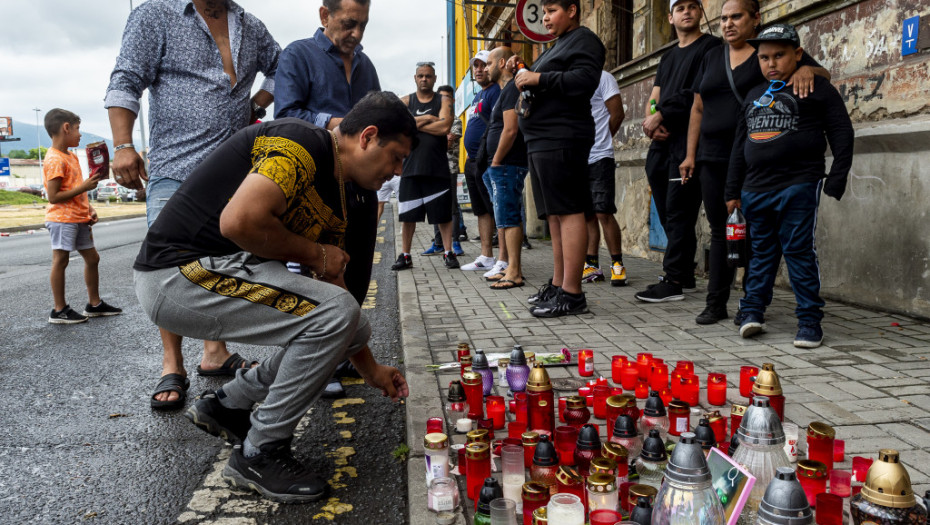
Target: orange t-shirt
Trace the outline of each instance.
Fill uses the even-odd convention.
[[[44,182],[47,190],[49,181],[56,178],[61,178],[60,191],[69,191],[83,182],[83,178],[78,158],[73,152],[64,153],[54,148],[49,148],[46,154],[43,167]],[[64,202],[48,205],[46,215],[46,221],[50,222],[71,223],[83,223],[91,220],[90,207],[87,193],[84,192]]]

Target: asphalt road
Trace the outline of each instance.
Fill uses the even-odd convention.
[[[191,425],[179,412],[163,413],[149,409],[149,396],[160,372],[161,344],[156,330],[137,304],[132,284],[131,266],[145,231],[143,218],[98,224],[94,238],[101,257],[101,295],[109,302],[125,309],[122,316],[94,319],[80,325],[50,325],[46,321],[52,303],[48,286],[49,252],[47,232],[0,237],[0,395],[4,400],[0,413],[0,517],[6,523],[281,523],[402,524],[406,522],[406,467],[391,454],[404,441],[403,404],[393,404],[365,385],[347,385],[348,398],[337,402],[319,400],[301,424],[293,446],[296,455],[329,480],[334,489],[330,500],[307,505],[276,505],[250,493],[230,490],[219,475],[231,448]],[[377,249],[382,260],[376,266],[365,311],[374,325],[372,347],[380,361],[395,364],[402,355],[397,318],[396,281],[389,267],[394,257],[392,229],[388,210]],[[199,341],[185,341],[184,352],[191,375],[190,396],[222,384],[222,380],[197,377],[194,371],[201,349]],[[75,255],[67,272],[68,299],[79,312],[86,301],[80,256]],[[231,349],[251,358],[268,356],[270,348],[230,345]]]

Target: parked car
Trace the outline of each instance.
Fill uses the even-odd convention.
[[[30,185],[28,186],[23,186],[16,189],[17,191],[40,197],[42,196],[42,185]]]
[[[122,187],[118,187],[119,198],[121,202],[132,202],[136,200],[136,196],[137,192],[131,189]]]
[[[99,202],[107,202],[111,197],[118,198],[119,194],[118,190],[119,186],[114,182],[110,181],[103,181],[98,184],[97,189],[96,200]]]

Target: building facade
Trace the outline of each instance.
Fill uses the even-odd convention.
[[[927,223],[930,200],[930,144],[930,0],[761,0],[763,24],[786,22],[797,26],[804,49],[832,73],[832,81],[842,95],[856,130],[855,157],[846,194],[841,202],[822,200],[816,238],[825,297],[926,318],[930,316],[930,227]],[[643,166],[649,141],[642,135],[641,126],[660,56],[675,42],[668,20],[668,0],[582,0],[582,23],[600,36],[608,51],[605,68],[614,74],[620,85],[627,117],[615,140],[618,218],[623,232],[624,251],[630,255],[661,259],[663,236],[650,221],[650,193]],[[542,50],[542,46],[507,42],[522,39],[514,19],[515,3],[464,1],[456,9],[472,9],[470,20],[456,18],[456,46],[464,44],[460,36],[472,31],[489,47],[509,44],[529,62]],[[709,30],[719,36],[719,16],[724,0],[704,0]],[[699,221],[698,270],[704,269],[709,238],[705,221]],[[782,271],[779,283],[788,286],[787,275]]]

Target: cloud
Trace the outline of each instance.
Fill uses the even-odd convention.
[[[109,122],[102,103],[129,12],[130,0],[111,0],[93,3],[52,0],[4,0],[2,4],[3,34],[0,47],[0,115],[11,116],[17,121],[34,123],[36,115],[32,108],[41,108],[40,121],[46,111],[54,107],[63,107],[82,115],[82,130],[110,137]],[[445,72],[443,42],[446,31],[446,0],[371,0],[370,22],[363,40],[365,50],[377,68],[383,89],[405,94],[414,91],[413,71],[417,61],[435,61],[441,75]],[[319,25],[319,0],[240,0],[238,4],[262,20],[282,47],[296,40],[312,36]],[[141,4],[141,0],[133,0],[134,7]]]

